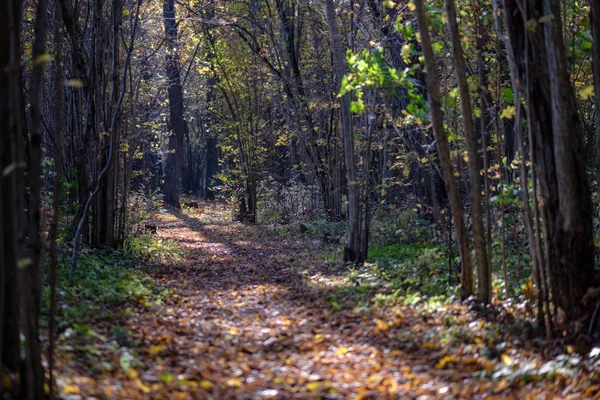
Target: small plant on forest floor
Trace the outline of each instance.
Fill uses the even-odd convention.
[[[144,272],[135,266],[135,260],[125,255],[123,251],[90,251],[80,255],[74,277],[69,279],[68,264],[70,259],[66,256],[62,261],[62,266],[59,270],[58,292],[60,305],[58,318],[59,328],[65,328],[75,323],[82,324],[94,318],[109,318],[113,315],[110,309],[118,306],[143,300],[150,299],[155,302],[161,302],[165,295]],[[47,317],[49,311],[49,304],[47,300],[44,306],[44,313]],[[48,299],[49,287],[44,287],[45,293],[44,299]]]
[[[174,263],[184,261],[186,254],[183,248],[179,246],[173,241],[166,240],[152,235],[129,236],[125,241],[124,246],[125,255],[130,258],[144,262],[157,263]]]
[[[405,243],[418,244],[431,242],[434,238],[436,230],[436,226],[426,219],[422,217],[422,207],[402,211],[392,206],[380,207],[376,212],[371,223],[371,237],[370,239],[371,243],[382,246],[388,243]]]
[[[353,268],[347,272],[344,278],[346,285],[339,287],[329,295],[328,300],[334,310],[339,310],[350,307],[357,307],[362,308],[370,304],[380,307],[391,304],[413,305],[423,300],[437,300],[444,299],[453,294],[454,288],[448,285],[447,266],[443,251],[438,247],[426,245],[392,245],[394,246],[376,247],[370,250],[370,262],[361,267]]]

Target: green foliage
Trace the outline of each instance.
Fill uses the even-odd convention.
[[[58,284],[60,301],[59,314],[59,327],[73,326],[74,323],[83,324],[91,318],[110,317],[115,306],[123,305],[144,300],[148,302],[162,302],[162,293],[155,285],[152,279],[141,270],[135,267],[134,260],[122,251],[86,252],[80,255],[74,277],[69,279],[69,266],[70,258],[65,255],[61,261]],[[49,315],[49,287],[44,287],[44,314]]]
[[[261,223],[290,224],[296,223],[299,221],[305,221],[323,218],[322,208],[318,207],[318,199],[316,195],[319,189],[315,186],[299,184],[283,184],[268,176],[265,182],[261,184],[258,193],[258,219]]]
[[[420,214],[421,207],[401,211],[393,207],[386,206],[382,206],[376,210],[371,226],[371,243],[380,245],[400,243],[425,243],[432,240],[434,227],[425,219]]]
[[[382,247],[374,247],[370,249],[370,259],[375,261],[374,273],[390,283],[390,288],[399,294],[405,294],[417,292],[427,296],[448,294],[448,275],[447,258],[444,254],[444,248],[428,245],[413,245],[394,245]]]
[[[155,235],[142,235],[129,237],[125,240],[124,247],[124,253],[127,257],[145,262],[158,263],[174,263],[182,261],[185,257],[185,251],[174,242],[156,237]]]
[[[356,54],[348,49],[347,58],[350,72],[343,78],[339,95],[340,96],[353,92],[357,98],[351,104],[351,111],[355,113],[360,113],[364,111],[365,107],[363,100],[363,94],[364,88],[383,88],[387,90],[391,93],[394,93],[398,87],[408,87],[409,83],[405,72],[399,72],[392,68],[386,65],[383,55],[383,48],[379,46],[375,46],[370,50],[364,50],[361,54]]]
[[[333,310],[340,310],[353,306],[360,308],[368,307],[369,303],[379,307],[391,304],[399,304],[412,305],[425,300],[430,301],[444,299],[453,294],[453,287],[448,285],[447,259],[442,248],[431,245],[392,245],[372,247],[369,250],[370,262],[361,267],[352,268],[344,277],[345,284],[329,295],[328,300]]]
[[[128,207],[127,220],[128,226],[133,228],[138,224],[150,218],[151,214],[158,212],[162,201],[162,195],[157,192],[148,195],[141,191],[133,191],[129,193],[128,203],[129,203]]]

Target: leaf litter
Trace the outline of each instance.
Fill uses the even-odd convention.
[[[526,399],[561,399],[600,398],[599,349],[580,354],[570,345],[555,354],[542,355],[539,339],[522,330],[511,329],[512,317],[501,311],[491,316],[466,304],[456,302],[396,304],[367,308],[333,307],[328,297],[344,281],[340,277],[342,268],[322,253],[329,251],[322,243],[301,235],[281,235],[269,225],[248,226],[226,221],[224,207],[205,202],[199,209],[165,210],[154,217],[160,238],[174,241],[186,250],[187,257],[179,262],[158,265],[150,273],[156,284],[169,293],[163,301],[146,300],[114,310],[114,318],[92,320],[89,334],[74,347],[63,331],[59,342],[57,366],[57,382],[61,398],[140,399],[463,399],[471,398]]]

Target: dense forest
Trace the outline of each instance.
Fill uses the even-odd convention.
[[[413,398],[599,398],[600,392],[600,266],[595,253],[600,243],[600,6],[598,0],[90,0],[0,0],[0,398],[139,398],[172,399]]]

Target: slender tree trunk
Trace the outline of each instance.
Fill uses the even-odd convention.
[[[50,245],[50,275],[49,279],[50,293],[50,311],[48,331],[49,344],[48,348],[49,396],[50,400],[54,398],[54,356],[56,325],[57,301],[57,278],[58,256],[57,237],[60,212],[62,202],[61,198],[62,174],[63,163],[62,158],[62,72],[60,66],[60,61],[62,57],[62,46],[63,34],[59,31],[60,9],[56,6],[53,34],[54,38],[56,65],[56,69],[54,79],[54,88],[55,92],[54,105],[54,134],[56,150],[55,157],[55,169],[56,173],[54,182],[53,211],[49,237]]]
[[[173,207],[180,208],[181,184],[181,177],[183,166],[185,126],[184,121],[184,102],[182,89],[179,72],[179,62],[177,40],[177,29],[175,7],[175,0],[164,0],[163,14],[167,47],[167,54],[165,60],[168,85],[169,103],[170,116],[169,121],[169,128],[171,135],[169,138],[169,151],[166,162],[165,169],[165,182],[164,189],[165,201]]]
[[[207,199],[212,200],[216,197],[215,188],[219,182],[215,182],[218,169],[218,158],[217,137],[215,132],[211,129],[206,129],[207,138],[206,139],[206,152],[205,173],[204,192]],[[216,79],[212,77],[207,80],[207,89],[206,102],[209,108],[216,98]],[[209,125],[215,123],[215,117],[213,112],[211,111],[206,123]]]
[[[436,141],[437,150],[447,189],[453,220],[455,226],[462,265],[461,276],[461,297],[466,298],[473,294],[473,269],[467,232],[463,216],[463,210],[450,156],[450,148],[446,132],[444,128],[439,81],[435,59],[432,48],[428,27],[427,16],[423,0],[415,0],[417,18],[425,61],[427,74],[426,75],[432,125]]]
[[[478,300],[487,304],[491,302],[491,273],[486,253],[485,234],[482,216],[482,203],[480,173],[478,162],[479,158],[476,143],[470,93],[466,75],[464,58],[457,24],[454,0],[445,0],[448,24],[452,46],[454,63],[456,71],[459,92],[464,123],[464,130],[468,151],[468,162],[471,181],[470,190],[474,244],[477,262],[478,282]]]
[[[360,186],[358,181],[356,159],[354,145],[353,123],[350,108],[350,95],[347,94],[339,98],[341,109],[342,134],[348,186],[348,224],[346,242],[344,250],[344,261],[348,262],[361,263],[365,261],[364,244],[360,242],[363,237],[360,230],[361,211],[360,200]],[[346,60],[341,37],[336,17],[335,6],[332,0],[325,0],[326,16],[329,29],[331,44],[333,63],[338,89],[346,73]]]

